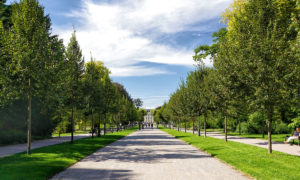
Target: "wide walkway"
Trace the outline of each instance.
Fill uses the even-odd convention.
[[[55,137],[51,139],[41,140],[37,140],[32,142],[31,145],[31,149],[34,149],[42,147],[47,146],[58,144],[65,142],[70,141],[71,136],[65,136],[63,137]],[[27,150],[27,145],[26,143],[24,144],[20,144],[4,146],[0,147],[0,157],[2,157],[18,153],[23,152]],[[88,134],[83,134],[79,135],[74,135],[74,140],[76,140],[88,137],[89,136],[91,136]]]
[[[240,180],[249,178],[227,165],[201,151],[196,148],[181,141],[157,129],[145,129],[136,132],[103,148],[75,164],[69,168],[53,177],[56,180],[65,179],[67,180],[92,179],[151,179],[155,180],[162,179],[168,179],[172,180],[176,179],[180,180],[185,179],[236,179]]]
[[[228,141],[232,141],[247,144],[260,147],[263,148],[268,149],[268,142],[267,140],[252,138],[248,138],[236,136],[227,136]],[[272,148],[273,150],[289,154],[293,155],[300,156],[300,146],[296,145],[292,145],[286,144],[279,142],[272,142]],[[224,134],[222,134],[219,132],[207,132],[207,136],[220,139],[224,139],[225,138]],[[191,129],[186,132],[192,133]],[[204,135],[204,133],[202,130],[201,135]],[[181,129],[181,131],[184,131],[184,129]],[[195,131],[195,134],[197,134],[197,131]]]

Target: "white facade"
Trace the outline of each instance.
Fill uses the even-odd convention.
[[[147,113],[148,114],[144,116],[144,123],[151,124],[155,123],[154,122],[154,117],[149,110]]]

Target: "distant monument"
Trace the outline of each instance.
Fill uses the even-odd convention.
[[[144,116],[144,124],[148,124],[149,125],[154,124],[154,116],[151,114],[150,110],[147,110],[147,115]]]

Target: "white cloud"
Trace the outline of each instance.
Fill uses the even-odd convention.
[[[192,59],[193,51],[185,48],[179,50],[171,46],[155,43],[152,38],[165,34],[170,34],[186,30],[187,27],[195,23],[202,22],[218,17],[225,7],[227,7],[231,0],[170,0],[123,0],[116,4],[100,3],[96,3],[90,0],[86,1],[82,0],[82,8],[78,11],[71,11],[65,15],[79,19],[80,25],[75,25],[77,32],[77,37],[87,61],[89,61],[91,52],[96,59],[103,61],[108,68],[112,71],[112,76],[141,76],[155,74],[164,74],[169,72],[163,69],[150,68],[145,66],[138,66],[137,64],[144,61],[149,62],[176,65],[192,66],[194,62]],[[54,32],[59,34],[67,44],[72,32],[72,26],[69,30],[62,27],[54,27]],[[146,33],[152,31],[151,35]]]
[[[169,74],[171,73],[163,69],[154,68],[142,66],[127,66],[125,67],[113,67],[109,69],[113,72],[114,72],[114,76],[122,77],[133,76],[148,76],[162,74]]]

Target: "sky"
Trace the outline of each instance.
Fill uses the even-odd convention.
[[[193,61],[194,49],[200,45],[208,44],[212,43],[211,35],[224,25],[220,22],[222,12],[231,4],[233,0],[40,0],[40,4],[45,7],[45,12],[50,15],[52,22],[52,32],[64,40],[64,44],[67,45],[71,36],[74,27],[76,31],[76,36],[81,48],[86,61],[90,61],[91,55],[97,60],[103,61],[105,65],[110,69],[112,81],[122,83],[129,93],[134,98],[141,98],[144,108],[151,109],[161,105],[168,100],[170,96],[177,88],[181,80],[186,78],[188,72],[195,69],[195,62]],[[208,58],[204,63],[208,66],[213,65]]]

